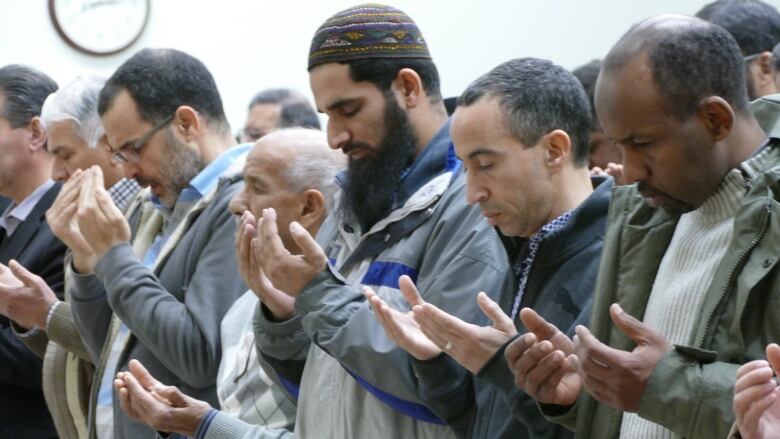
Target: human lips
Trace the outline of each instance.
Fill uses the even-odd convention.
[[[370,152],[369,148],[363,146],[353,145],[349,145],[351,146],[346,146],[342,149],[345,154],[352,160],[359,160],[366,156]]]
[[[487,219],[488,223],[492,226],[496,226],[499,222],[501,214],[500,212],[492,211],[487,211],[483,210],[482,215]]]

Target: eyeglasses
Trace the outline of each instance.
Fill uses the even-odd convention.
[[[743,60],[745,64],[749,64],[750,63],[762,55],[762,53],[757,53],[755,54],[749,55],[744,57]]]
[[[115,160],[116,160],[120,163],[133,162],[137,163],[140,159],[140,151],[151,138],[154,135],[173,120],[174,115],[171,114],[156,125],[150,130],[133,143],[124,146],[116,150],[108,146]]]

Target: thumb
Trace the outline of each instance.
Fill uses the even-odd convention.
[[[477,297],[477,302],[480,308],[486,316],[488,316],[494,324],[495,328],[505,333],[513,334],[516,333],[515,327],[513,322],[509,316],[507,316],[497,303],[489,298],[486,293],[480,292]]]
[[[293,238],[302,251],[305,259],[313,261],[319,264],[325,265],[327,263],[327,259],[322,248],[320,246],[307,230],[299,223],[296,221],[292,221],[289,226],[290,231]]]
[[[610,308],[610,315],[616,327],[638,345],[643,345],[648,344],[657,338],[657,333],[650,327],[624,311],[617,303],[613,303]]]
[[[554,325],[548,322],[531,308],[526,307],[520,310],[520,319],[527,330],[535,334],[538,340],[548,340],[555,336],[560,331]]]
[[[184,395],[177,387],[173,386],[165,386],[161,384],[153,388],[154,392],[165,399],[170,402],[172,406],[177,407],[184,407],[188,405]]]
[[[12,274],[22,282],[25,286],[32,287],[36,287],[40,278],[34,274],[30,272],[15,260],[10,260],[9,265]]]
[[[131,359],[128,365],[128,368],[131,373],[139,382],[145,389],[154,388],[163,385],[154,378],[142,364],[139,360]]]
[[[766,351],[767,359],[770,364],[776,375],[780,375],[780,346],[774,343],[772,343],[767,346]]]
[[[406,275],[399,276],[399,288],[407,301],[411,307],[424,304],[425,302],[420,295],[418,290],[410,277]]]

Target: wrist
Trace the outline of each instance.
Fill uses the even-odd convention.
[[[35,326],[44,331],[48,329],[48,324],[53,314],[57,307],[61,303],[56,297],[46,300],[46,306],[41,309],[46,311],[39,313],[38,319]]]

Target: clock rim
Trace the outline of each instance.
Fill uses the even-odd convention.
[[[122,52],[134,44],[140,38],[147,26],[151,9],[151,0],[144,0],[146,6],[146,10],[142,24],[132,39],[126,44],[116,49],[108,51],[98,51],[86,48],[80,45],[71,38],[64,30],[60,24],[56,12],[55,4],[56,0],[48,0],[49,16],[58,34],[69,46],[78,51],[89,55],[98,56],[110,56]]]

